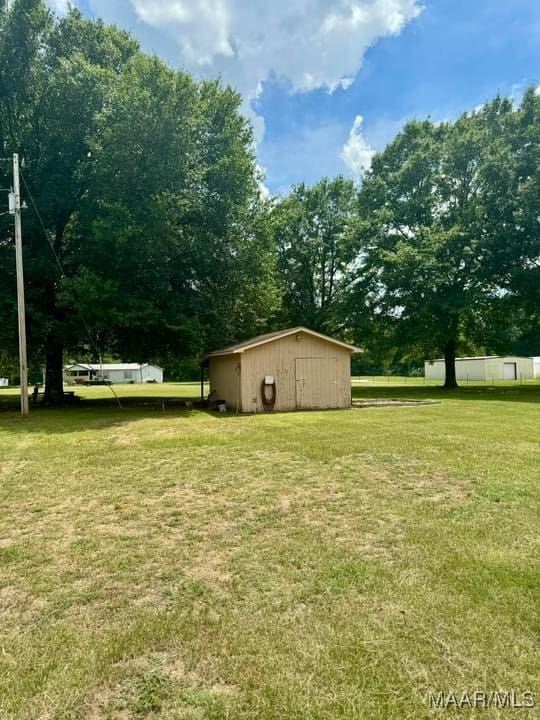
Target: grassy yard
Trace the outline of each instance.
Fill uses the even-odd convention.
[[[427,704],[428,691],[533,690],[539,696],[538,613],[540,602],[538,566],[540,385],[473,386],[449,393],[419,382],[400,383],[354,382],[354,397],[434,398],[442,401],[434,405],[249,416],[221,416],[183,409],[169,398],[198,395],[198,385],[114,386],[120,396],[140,397],[118,409],[108,388],[84,388],[85,403],[70,410],[36,410],[26,422],[8,406],[13,391],[0,389],[0,720],[236,719],[241,720],[400,720],[439,717],[538,717],[537,710],[433,710]]]

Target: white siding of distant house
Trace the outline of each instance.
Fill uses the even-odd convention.
[[[121,369],[114,369],[110,368],[104,369],[103,374],[104,378],[109,380],[115,384],[143,383],[153,381],[159,383],[163,383],[163,370],[157,366],[147,365],[143,365],[137,368]],[[97,378],[101,377],[101,373],[98,369]]]
[[[149,365],[144,365],[141,372],[142,382],[154,381],[158,383],[163,383],[163,369],[157,366]]]
[[[103,366],[96,364],[87,365],[85,364],[76,364],[64,369],[64,374],[65,382],[69,383],[73,383],[76,378],[84,380],[90,380],[91,376],[97,380],[102,379],[109,380],[115,384],[143,383],[152,381],[162,383],[163,381],[163,369],[155,365],[130,363],[131,364],[103,364]]]
[[[537,356],[532,358],[533,364],[533,370],[534,378],[540,378],[540,356]]]
[[[137,370],[118,370],[108,369],[103,371],[103,375],[104,379],[110,380],[113,384],[134,383],[140,382],[140,372]],[[101,378],[101,372],[99,370],[96,377]]]

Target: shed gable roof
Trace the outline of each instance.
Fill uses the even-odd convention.
[[[317,332],[303,326],[296,327],[264,334],[225,347],[208,353],[204,357],[204,359],[231,354],[240,354],[252,348],[301,332],[341,347],[352,352],[361,352],[361,349],[336,339]]]

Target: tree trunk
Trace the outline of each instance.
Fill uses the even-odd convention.
[[[63,387],[63,349],[62,344],[56,337],[50,337],[47,339],[45,360],[45,389],[42,404],[46,406],[57,405],[62,404],[64,400]]]
[[[456,376],[455,362],[456,354],[456,342],[453,340],[447,342],[444,348],[445,376],[444,389],[454,389],[458,387]]]
[[[49,316],[52,321],[45,343],[45,389],[42,404],[46,406],[62,405],[64,401],[63,380],[63,355],[64,345],[61,333],[64,321],[61,311],[58,306],[57,297],[57,287],[55,282],[51,282],[46,289],[45,300]],[[54,249],[57,258],[61,256],[64,233],[69,215],[65,218],[58,219],[55,232]]]

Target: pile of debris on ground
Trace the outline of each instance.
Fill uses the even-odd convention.
[[[389,398],[383,398],[379,399],[373,398],[362,400],[352,400],[352,406],[357,408],[374,407],[402,407],[424,405],[438,404],[441,402],[437,400],[423,399]]]

